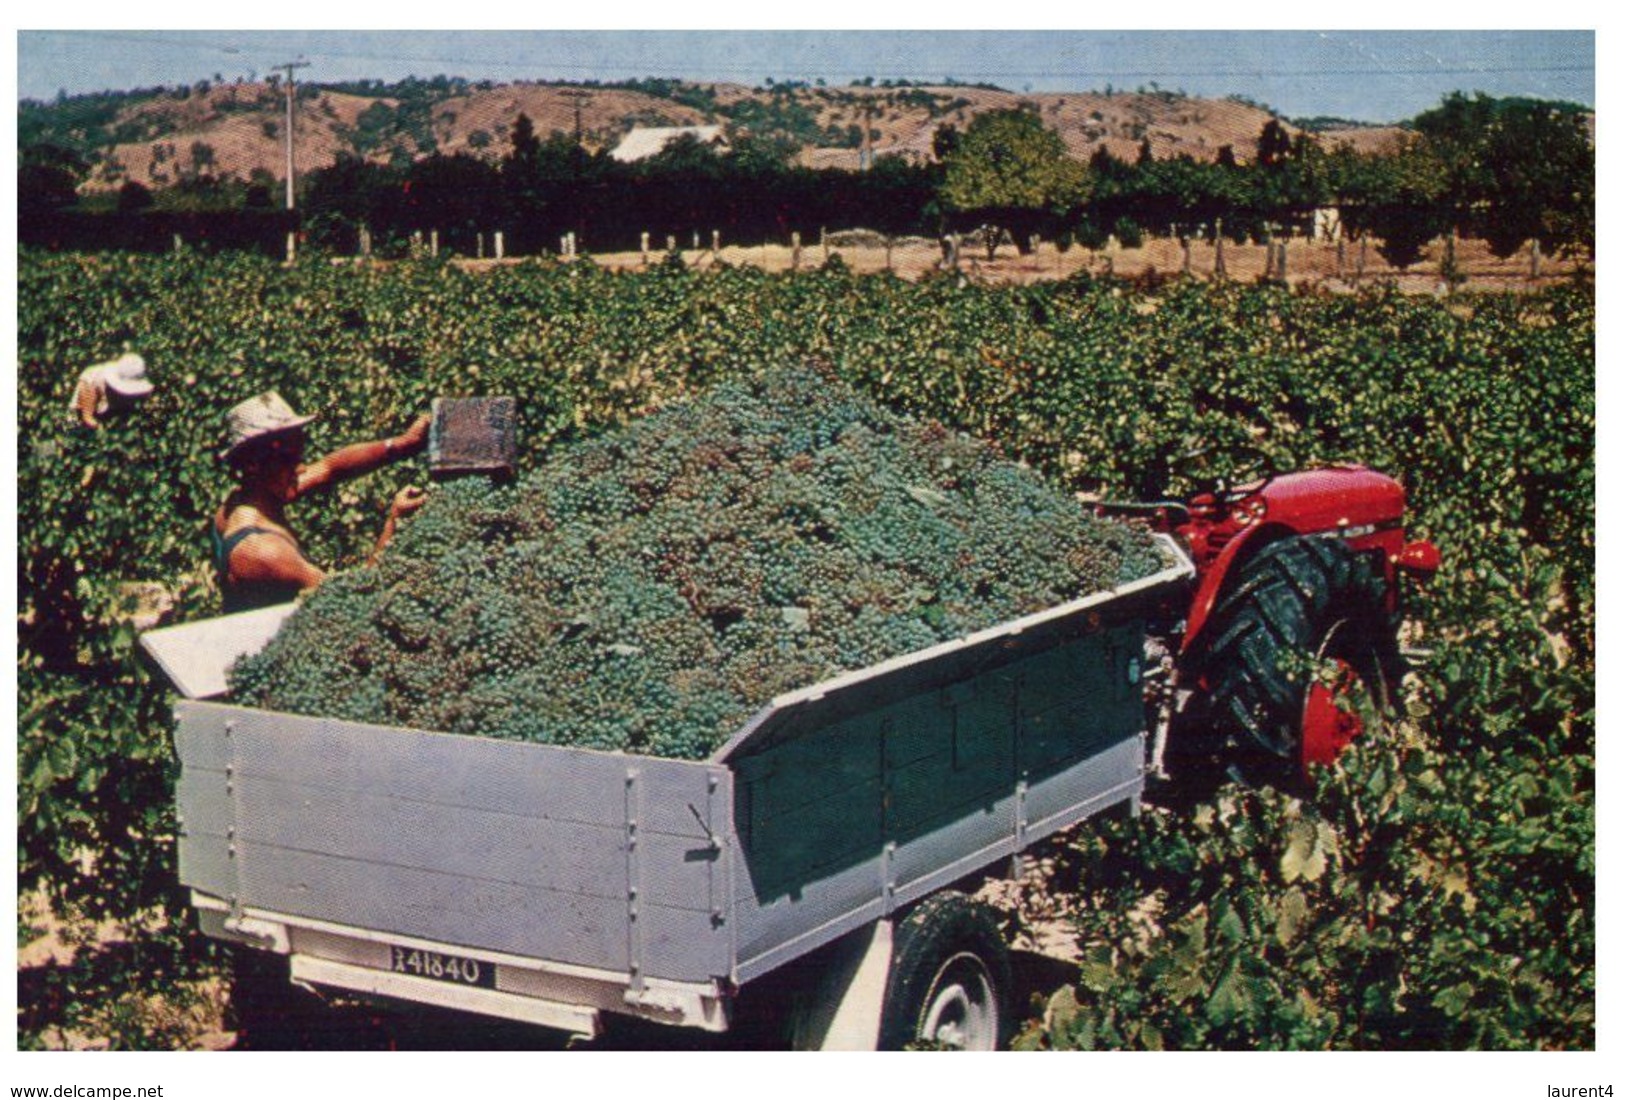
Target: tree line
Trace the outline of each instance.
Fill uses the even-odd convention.
[[[520,114],[496,159],[460,152],[385,163],[350,154],[300,179],[296,214],[281,213],[276,180],[218,178],[200,169],[157,193],[131,180],[115,196],[92,202],[77,191],[89,168],[80,155],[51,143],[25,147],[19,161],[19,226],[23,242],[54,247],[164,248],[183,230],[194,243],[276,250],[294,226],[310,244],[350,253],[365,235],[380,254],[404,250],[416,234],[435,233],[444,248],[472,255],[498,230],[513,256],[555,250],[567,233],[587,252],[635,249],[710,242],[714,231],[730,244],[786,243],[794,232],[815,238],[821,229],[865,227],[890,235],[932,236],[990,225],[1008,231],[1023,250],[1037,238],[1098,249],[1111,237],[1131,247],[1148,234],[1241,241],[1309,230],[1318,210],[1336,208],[1344,236],[1372,239],[1390,264],[1414,264],[1426,243],[1450,232],[1483,239],[1502,258],[1536,241],[1546,253],[1594,254],[1594,150],[1588,111],[1573,104],[1454,93],[1413,121],[1397,147],[1377,154],[1330,147],[1271,118],[1250,149],[1220,148],[1216,159],[1155,158],[1148,140],[1130,161],[1099,147],[1087,161],[1070,156],[1062,138],[1032,110],[1020,108],[978,114],[965,128],[938,126],[929,163],[882,155],[864,171],[816,170],[794,164],[795,143],[785,136],[733,127],[724,143],[682,134],[654,156],[626,164],[559,131],[545,138]]]

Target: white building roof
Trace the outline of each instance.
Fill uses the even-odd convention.
[[[694,126],[633,128],[611,152],[612,159],[622,162],[636,162],[653,156],[661,152],[671,140],[686,134],[691,134],[704,144],[724,143],[722,124]]]

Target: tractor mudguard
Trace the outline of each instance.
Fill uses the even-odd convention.
[[[1354,549],[1383,549],[1387,560],[1385,567],[1392,588],[1394,560],[1405,550],[1401,525],[1406,493],[1396,480],[1361,466],[1337,466],[1282,475],[1268,480],[1257,489],[1224,505],[1225,512],[1215,523],[1191,524],[1186,536],[1191,541],[1204,540],[1209,547],[1222,539],[1222,547],[1201,570],[1201,579],[1191,604],[1180,652],[1189,653],[1201,634],[1235,566],[1253,553],[1282,537],[1323,533],[1347,539]]]

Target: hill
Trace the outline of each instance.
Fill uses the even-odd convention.
[[[294,167],[302,174],[327,166],[343,153],[386,163],[440,153],[466,153],[494,160],[507,151],[514,123],[524,113],[540,136],[579,134],[589,152],[611,148],[633,127],[719,123],[791,142],[806,166],[856,169],[865,151],[930,161],[939,127],[965,128],[978,113],[1024,105],[1036,110],[1080,160],[1102,146],[1118,157],[1134,160],[1145,142],[1157,159],[1184,155],[1212,161],[1226,145],[1245,162],[1271,111],[1241,99],[1204,99],[1166,91],[1019,94],[987,86],[870,84],[845,86],[700,84],[654,79],[615,84],[474,83],[441,77],[388,84],[372,81],[338,85],[298,85]],[[86,190],[114,190],[130,179],[156,189],[201,175],[265,181],[283,177],[286,153],[286,96],[275,80],[198,85],[21,105],[20,142],[48,141],[75,149],[93,165]],[[1317,136],[1325,144],[1347,141],[1369,151],[1395,140],[1396,128],[1323,129]]]

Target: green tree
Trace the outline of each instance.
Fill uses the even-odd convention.
[[[1273,118],[1264,123],[1257,142],[1257,164],[1264,169],[1275,169],[1284,164],[1291,153],[1292,147],[1291,139],[1280,122]]]
[[[1595,154],[1584,109],[1575,105],[1519,98],[1496,98],[1479,93],[1470,98],[1458,92],[1447,96],[1437,108],[1417,116],[1413,123],[1447,173],[1446,200],[1456,224],[1487,239],[1496,255],[1508,256],[1533,239],[1549,249],[1594,250]]]
[[[724,170],[723,158],[714,147],[690,132],[684,132],[668,140],[659,152],[639,162],[640,173],[650,177],[663,176],[691,179],[717,179]]]
[[[152,207],[154,200],[153,194],[147,187],[135,180],[131,180],[124,183],[118,194],[117,209],[120,214],[132,213]]]
[[[535,133],[534,124],[527,114],[522,112],[517,116],[511,135],[511,148],[508,160],[514,166],[533,166],[539,162],[541,151],[541,144]]]
[[[799,147],[793,140],[781,134],[759,135],[741,130],[730,134],[728,151],[723,158],[732,172],[754,176],[773,175],[786,169]]]
[[[436,154],[415,163],[407,173],[405,202],[407,220],[411,228],[426,230],[438,229],[453,235],[468,235],[489,227],[493,217],[493,196],[500,194],[500,179],[496,168],[473,156],[460,153],[450,155]]]
[[[1449,229],[1453,219],[1448,167],[1429,143],[1419,139],[1408,143],[1399,153],[1388,155],[1341,155],[1335,159],[1334,188],[1352,199],[1343,209],[1343,223],[1356,238],[1368,233],[1380,240],[1378,250],[1390,264],[1404,269],[1418,261],[1426,244]]]
[[[1030,235],[1046,225],[1056,223],[1065,211],[1082,201],[1087,186],[1084,166],[1069,157],[1063,140],[1031,110],[1015,109],[988,112],[975,117],[945,160],[945,174],[940,194],[943,207],[964,217],[994,222],[1009,228],[1020,249],[1027,250]]]
[[[88,166],[81,156],[68,148],[52,144],[37,144],[23,149],[19,160],[18,175],[18,203],[19,217],[25,218],[49,213],[74,204],[77,200],[77,188],[88,172]]]
[[[397,120],[395,108],[382,101],[375,101],[357,115],[355,125],[349,136],[352,148],[358,155],[364,156],[392,141],[397,131]]]
[[[348,242],[351,232],[364,226],[382,235],[397,216],[401,198],[403,172],[342,152],[332,164],[305,177],[302,187],[301,203],[307,228],[316,242],[339,246]]]
[[[250,175],[249,182],[244,195],[244,207],[255,209],[270,209],[274,204],[274,196],[277,182],[272,174],[264,168],[255,168]]]
[[[201,141],[195,141],[191,144],[189,152],[194,173],[201,175],[206,173],[217,165],[215,151],[211,144]]]

